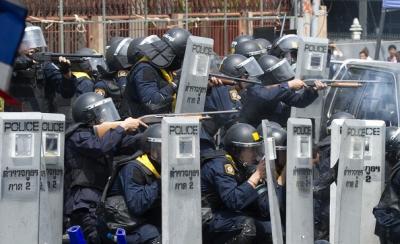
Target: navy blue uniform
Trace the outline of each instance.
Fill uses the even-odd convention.
[[[241,111],[240,118],[241,122],[248,123],[255,127],[259,125],[263,119],[271,119],[276,111],[279,111],[278,106],[282,106],[280,103],[282,102],[287,105],[302,108],[306,107],[314,101],[318,97],[318,93],[312,89],[305,89],[301,92],[295,92],[288,88],[288,83],[287,82],[274,86],[266,87],[256,84],[248,87],[242,98],[243,107]]]
[[[270,239],[271,228],[270,224],[268,199],[267,190],[259,195],[256,190],[247,182],[248,177],[239,171],[233,162],[229,161],[225,156],[218,156],[208,161],[202,166],[201,175],[201,188],[203,196],[205,196],[207,204],[211,208],[213,216],[207,227],[208,231],[215,243],[223,243],[236,235],[243,229],[246,222],[251,221],[255,226],[254,238],[264,244],[266,240]]]
[[[123,195],[128,209],[131,216],[137,223],[138,227],[130,233],[127,233],[127,239],[128,243],[137,244],[146,243],[151,240],[161,238],[161,182],[159,177],[137,160],[135,160],[122,167],[108,195]],[[159,168],[156,174],[161,171]],[[157,168],[155,164],[152,165]]]
[[[164,113],[168,113],[172,111],[173,96],[176,92],[176,88],[168,82],[173,80],[167,81],[166,73],[146,62],[139,62],[129,73],[124,99],[126,99],[129,106],[131,117],[139,117],[147,114]]]
[[[22,111],[58,112],[54,101],[56,93],[57,92],[64,96],[68,96],[73,87],[69,84],[73,84],[77,81],[74,77],[67,79],[63,76],[59,68],[54,63],[46,62],[33,66],[33,61],[28,56],[22,55],[17,57],[15,63],[15,67],[9,91],[11,95],[19,100],[22,104]],[[6,108],[6,111],[16,111],[12,108]]]
[[[138,136],[133,136],[127,135],[122,127],[109,130],[101,139],[95,135],[92,127],[77,124],[67,132],[65,147],[65,187],[64,208],[65,214],[71,218],[71,224],[81,226],[87,239],[92,243],[97,243],[96,218],[95,211],[107,179],[110,173],[111,165],[114,156],[121,154],[132,154],[139,146]]]
[[[238,93],[234,87],[230,86],[217,86],[209,88],[207,93],[205,102],[204,111],[209,112],[213,111],[234,110],[232,109],[240,110],[242,106]],[[223,127],[227,129],[234,123],[238,120],[239,113],[232,113],[230,114],[221,114],[213,115],[211,120],[206,120],[202,122],[202,124],[206,131],[213,137],[219,129]]]

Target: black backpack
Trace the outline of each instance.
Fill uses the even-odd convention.
[[[142,154],[143,152],[139,151],[131,156],[122,159],[114,163],[114,165],[111,176],[110,176],[104,189],[102,195],[100,202],[96,210],[96,213],[98,217],[99,226],[106,232],[114,233],[118,228],[122,228],[129,232],[135,229],[141,223],[140,219],[132,218],[130,214],[123,195],[119,195],[111,196],[107,196],[108,191],[112,186],[117,177],[119,172],[122,168],[124,166]]]
[[[389,181],[386,185],[383,193],[377,206],[373,209],[373,213],[376,219],[375,234],[385,241],[389,241],[395,243],[400,243],[400,197],[397,193],[396,189],[394,189],[392,182],[393,177],[400,171],[400,163],[397,163],[393,168],[390,176]]]

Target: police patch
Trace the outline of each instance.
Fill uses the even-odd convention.
[[[118,71],[118,78],[122,77],[126,77],[128,74],[129,73],[125,70],[122,70]]]
[[[230,96],[231,100],[235,101],[239,101],[241,98],[236,89],[233,89],[229,91]]]
[[[233,166],[230,164],[226,164],[224,165],[225,171],[226,173],[230,175],[235,175],[235,172]]]

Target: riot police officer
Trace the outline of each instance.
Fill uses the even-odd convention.
[[[161,181],[160,177],[161,171],[161,124],[155,124],[146,129],[142,135],[141,140],[142,151],[135,159],[128,162],[122,166],[108,193],[108,200],[114,199],[123,196],[122,200],[125,204],[130,217],[130,227],[127,233],[127,242],[138,244],[154,244],[161,243]],[[107,232],[102,235],[106,236]]]
[[[161,40],[149,44],[139,45],[138,48],[144,57],[134,65],[128,76],[128,80],[126,88],[126,94],[125,98],[129,105],[131,115],[135,117],[139,117],[146,114],[161,113],[167,113],[171,111],[175,93],[177,90],[177,85],[174,81],[173,72],[181,68],[185,52],[187,40],[190,34],[187,30],[179,28],[174,28],[167,31],[163,36]]]
[[[11,81],[9,91],[11,95],[21,102],[22,108],[12,107],[6,107],[6,111],[30,111],[53,112],[57,112],[57,107],[54,100],[56,93],[60,93],[64,97],[69,97],[73,91],[73,86],[75,79],[72,75],[70,69],[70,61],[62,57],[59,57],[59,67],[53,63],[48,61],[44,62],[37,62],[34,55],[47,46],[42,32],[41,28],[36,26],[28,25],[25,29],[24,37],[21,43],[18,56],[15,61],[14,70]]]
[[[263,182],[265,175],[265,163],[261,161],[261,153],[262,141],[255,128],[247,124],[239,123],[232,126],[226,133],[224,140],[224,148],[228,155],[218,155],[203,162],[201,170],[201,189],[208,205],[211,209],[213,216],[207,226],[207,231],[204,237],[210,239],[210,243],[236,243],[240,244],[253,243],[266,243],[270,238],[271,229],[269,219],[268,198],[265,184]]]
[[[317,145],[318,152],[319,156],[319,162],[315,165],[314,170],[316,176],[314,180],[314,205],[315,235],[316,239],[328,239],[329,235],[329,217],[330,195],[330,185],[335,181],[337,177],[338,163],[333,167],[331,169],[331,160],[330,156],[331,150],[331,143],[330,128],[333,120],[338,119],[352,119],[356,118],[351,114],[346,112],[336,112],[328,119],[327,124],[327,136],[320,141]]]
[[[241,98],[239,93],[244,85],[239,83],[236,85],[214,86],[208,89],[205,102],[204,111],[216,111],[231,110],[235,109],[240,110],[242,105],[240,100]],[[223,74],[227,76],[238,78],[245,78],[246,76],[245,70],[237,67],[238,65],[246,60],[245,56],[238,54],[231,54],[224,58],[221,63],[219,71]],[[230,114],[224,114],[214,115],[212,120],[203,121],[202,125],[210,136],[214,136],[218,130],[223,126],[226,130],[233,124],[238,120],[239,113],[234,113]]]
[[[135,131],[144,123],[136,119],[129,118],[121,122],[117,128],[108,130],[104,136],[100,137],[95,134],[93,126],[105,122],[118,120],[119,116],[111,99],[105,99],[101,96],[93,92],[89,92],[84,94],[77,98],[72,107],[72,115],[76,124],[70,127],[66,133],[65,150],[65,168],[64,211],[72,225],[80,225],[87,240],[91,243],[99,243],[96,228],[96,218],[95,211],[110,171],[112,161],[114,156],[123,153],[130,154],[138,149],[138,137],[129,135],[126,132]]]
[[[123,97],[127,81],[127,75],[132,65],[128,61],[128,49],[133,39],[129,38],[124,38],[120,37],[112,40],[106,51],[105,55],[105,59],[108,70],[102,69],[102,66],[98,67],[99,69],[99,79],[94,85],[94,91],[104,97],[111,97],[117,108],[122,118],[130,117],[126,107],[122,106]]]
[[[318,96],[317,90],[323,89],[327,86],[319,81],[315,81],[315,87],[307,87],[303,81],[294,79],[294,73],[286,59],[281,60],[271,55],[265,54],[259,58],[258,62],[265,73],[257,78],[264,84],[262,85],[255,84],[248,87],[242,97],[243,107],[241,111],[240,120],[250,124],[256,126],[260,123],[262,119],[269,119],[277,122],[286,121],[289,116],[289,107],[293,106],[302,108],[307,106],[313,102]],[[277,119],[275,115],[283,117]],[[295,92],[304,89],[302,92]],[[288,106],[285,108],[282,103]]]
[[[291,65],[295,64],[297,61],[297,54],[301,39],[299,36],[292,34],[288,34],[290,35],[285,35],[279,38],[274,41],[269,52],[269,54],[277,57],[281,59],[286,58]]]
[[[373,213],[376,219],[375,233],[380,239],[380,243],[389,244],[397,244],[400,237],[400,220],[398,206],[399,208],[400,188],[400,129],[397,127],[386,127],[386,138],[385,143],[386,153],[385,157],[386,163],[386,178],[385,182],[387,182],[385,189],[377,206],[373,209]]]

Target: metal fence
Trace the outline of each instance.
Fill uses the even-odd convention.
[[[287,23],[295,18],[291,16],[291,10],[290,0],[193,0],[169,0],[136,0],[99,0],[95,1],[83,0],[25,0],[29,10],[29,15],[28,19],[32,24],[41,26],[44,31],[49,51],[71,53],[82,47],[89,47],[104,51],[104,47],[113,37],[120,36],[139,37],[154,34],[161,35],[169,28],[176,26],[186,28],[195,35],[213,38],[215,43],[214,48],[217,53],[221,55],[226,54],[234,37],[240,34],[252,34],[253,28],[261,26],[270,27],[278,26],[286,14]]]

